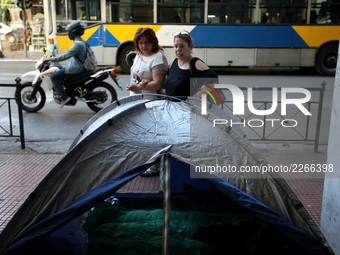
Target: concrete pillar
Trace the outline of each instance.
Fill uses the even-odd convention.
[[[333,167],[333,172],[328,171],[325,177],[321,217],[321,230],[336,255],[340,255],[340,156],[339,158],[340,152],[340,47],[337,61],[337,67],[334,88],[333,103],[332,107],[330,127],[327,157],[327,168]]]

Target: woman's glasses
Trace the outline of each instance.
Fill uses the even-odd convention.
[[[191,34],[187,31],[183,30],[184,31],[179,31],[175,33],[174,32],[174,37],[181,36],[181,35],[185,36],[189,36]]]

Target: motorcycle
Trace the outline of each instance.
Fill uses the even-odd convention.
[[[118,82],[118,78],[111,66],[105,66],[105,67],[91,71],[77,74],[72,78],[63,80],[61,82],[67,94],[71,99],[66,105],[74,106],[78,101],[85,102],[92,111],[97,112],[106,106],[117,100],[117,94],[113,86],[104,80],[111,77],[115,84],[122,90],[122,88]],[[59,98],[54,90],[50,77],[54,73],[58,71],[63,67],[59,64],[52,64],[51,61],[44,61],[44,58],[40,58],[35,65],[37,71],[31,71],[22,75],[21,78],[34,76],[33,81],[27,82],[23,82],[21,85],[20,90],[16,91],[16,96],[17,98],[21,97],[21,103],[22,109],[28,112],[37,112],[43,108],[46,102],[46,93],[42,86],[43,82],[45,82],[49,90],[53,90],[53,98],[57,104],[61,104],[61,99]]]

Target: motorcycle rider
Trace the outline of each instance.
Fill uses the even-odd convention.
[[[69,59],[69,60],[66,66],[50,76],[54,88],[57,94],[60,99],[60,109],[71,100],[71,97],[68,97],[60,81],[64,79],[72,78],[77,74],[84,72],[85,70],[82,63],[85,61],[86,55],[86,43],[81,37],[84,33],[84,24],[78,21],[74,21],[69,24],[68,29],[68,37],[74,41],[70,49],[65,53],[59,56],[44,59],[44,61],[49,61],[56,62],[63,61]]]

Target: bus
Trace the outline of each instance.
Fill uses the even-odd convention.
[[[59,45],[59,54],[69,49],[72,44],[67,35],[67,25],[72,21],[81,20],[86,28],[83,37],[95,52],[99,65],[107,65],[120,66],[123,71],[128,74],[136,53],[133,44],[134,35],[139,27],[149,27],[154,30],[169,62],[174,58],[173,45],[173,35],[176,31],[187,30],[194,39],[194,55],[200,58],[211,67],[284,68],[295,68],[314,67],[320,75],[334,75],[336,69],[340,31],[340,0],[184,0],[51,0],[44,0],[45,24],[45,36]]]

